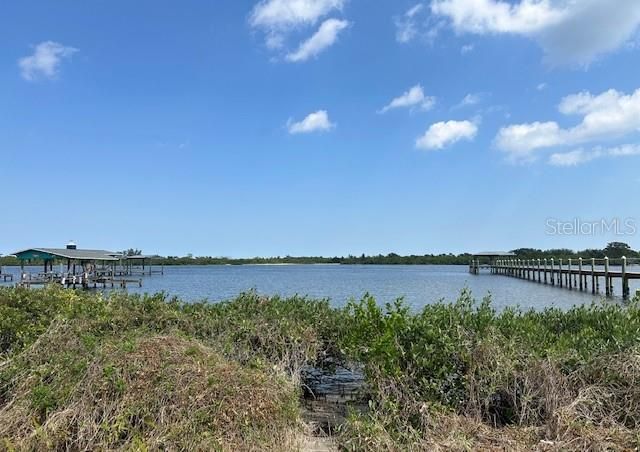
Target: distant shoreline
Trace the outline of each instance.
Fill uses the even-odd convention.
[[[318,256],[288,256],[239,258],[204,256],[161,256],[147,259],[146,264],[170,266],[201,265],[264,265],[275,266],[298,265],[468,265],[473,257],[471,253],[453,254],[438,254],[408,255],[404,256],[394,253],[369,256],[364,254],[357,256],[353,255],[328,257]],[[626,243],[618,242],[612,242],[602,249],[590,249],[579,251],[574,251],[570,249],[551,249],[545,250],[530,248],[521,248],[510,251],[514,254],[514,259],[536,259],[553,258],[557,259],[604,258],[617,259],[624,256],[636,262],[629,261],[630,265],[637,263],[640,258],[640,252],[633,249]],[[0,258],[0,266],[21,265],[15,257],[5,256]],[[121,253],[130,256],[142,255],[142,250],[130,249]]]

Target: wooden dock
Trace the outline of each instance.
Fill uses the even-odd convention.
[[[164,275],[164,265],[154,267],[153,263],[160,256],[139,254],[133,255],[105,250],[85,249],[78,249],[74,242],[69,242],[65,248],[29,248],[14,253],[15,257],[20,260],[21,266],[20,280],[16,285],[26,287],[51,284],[58,284],[66,288],[81,288],[88,289],[126,287],[134,284],[142,288],[142,277],[157,274]],[[25,263],[43,265],[44,272],[30,274],[25,271]],[[59,270],[53,270],[57,262]],[[0,281],[2,276],[0,267]]]
[[[23,274],[17,286],[29,288],[35,286],[53,284],[58,284],[66,288],[81,288],[85,289],[112,288],[118,287],[125,288],[129,285],[133,284],[142,287],[142,279],[124,278],[119,278],[109,274],[84,274],[78,275],[54,273],[41,273],[39,274]]]
[[[2,270],[4,270],[2,265],[0,265],[0,282],[4,282],[13,281],[13,274],[7,273]]]
[[[640,272],[629,271],[630,261],[625,257],[618,259],[605,258],[601,258],[556,259],[497,259],[489,264],[483,263],[477,258],[470,262],[469,271],[473,274],[479,274],[482,269],[487,269],[492,274],[512,277],[572,290],[584,291],[599,294],[603,288],[605,296],[615,296],[614,286],[618,284],[620,288],[620,295],[626,299],[630,296],[629,280],[640,280]]]

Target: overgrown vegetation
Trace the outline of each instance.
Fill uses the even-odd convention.
[[[637,302],[627,307],[611,304],[577,307],[565,312],[558,309],[522,312],[512,308],[499,313],[492,309],[488,299],[477,305],[466,291],[455,304],[435,304],[414,315],[400,303],[380,308],[371,298],[349,306],[348,327],[344,342],[350,356],[366,365],[372,400],[369,415],[352,417],[341,440],[350,448],[356,450],[506,449],[510,450],[540,447],[546,450],[631,450],[640,446],[640,313]]]
[[[303,428],[300,418],[300,369],[305,365],[344,360],[364,367],[369,411],[353,413],[334,440],[346,450],[633,450],[640,447],[640,310],[637,300],[627,306],[606,303],[567,310],[522,311],[511,309],[496,313],[487,299],[477,304],[466,291],[455,304],[436,303],[414,313],[401,302],[381,307],[369,296],[342,309],[333,309],[328,302],[300,298],[267,298],[249,292],[223,304],[184,304],[161,295],[140,296],[115,293],[108,296],[57,289],[32,290],[0,288],[0,449],[140,449],[299,450]]]
[[[142,296],[115,294],[105,298],[98,294],[68,291],[51,287],[44,290],[0,289],[0,312],[2,345],[0,349],[0,449],[41,450],[50,448],[80,450],[105,449],[234,450],[297,449],[302,431],[299,410],[299,368],[320,358],[323,351],[332,349],[331,338],[320,335],[330,327],[321,318],[331,311],[327,303],[295,298],[285,300],[263,298],[254,293],[243,294],[231,303],[185,305],[160,295]]]

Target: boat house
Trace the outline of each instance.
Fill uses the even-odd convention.
[[[114,267],[123,257],[121,253],[103,250],[92,250],[78,249],[75,243],[71,242],[64,248],[31,248],[13,253],[19,260],[24,272],[24,266],[38,262],[43,264],[45,274],[54,271],[54,263],[61,263],[64,267],[66,264],[66,272],[74,275],[95,269],[99,266],[105,269],[109,266]]]
[[[146,274],[163,273],[163,271],[154,271],[150,265],[145,269],[145,264],[153,257],[149,256],[127,256],[122,253],[105,250],[78,249],[75,243],[71,242],[64,248],[30,248],[13,253],[21,264],[21,284],[28,286],[56,282],[66,286],[73,286],[80,285],[85,287],[101,285],[105,287],[117,283],[123,287],[130,282],[141,284],[141,279],[131,280],[123,279],[115,280],[115,277],[131,276],[135,274],[142,276]],[[33,274],[25,272],[25,267],[34,265],[42,265],[43,271]],[[142,270],[136,272],[138,264],[142,264]]]

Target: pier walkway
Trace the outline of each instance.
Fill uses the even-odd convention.
[[[600,294],[602,289],[606,296],[616,295],[614,288],[617,284],[620,288],[619,295],[626,299],[630,296],[629,280],[640,280],[640,271],[629,271],[630,267],[640,268],[636,259],[632,261],[624,257],[617,259],[606,258],[550,259],[495,259],[488,263],[482,263],[480,259],[474,259],[470,262],[469,271],[473,274],[479,274],[484,268],[492,274],[512,277],[572,290],[589,291],[593,294]]]

